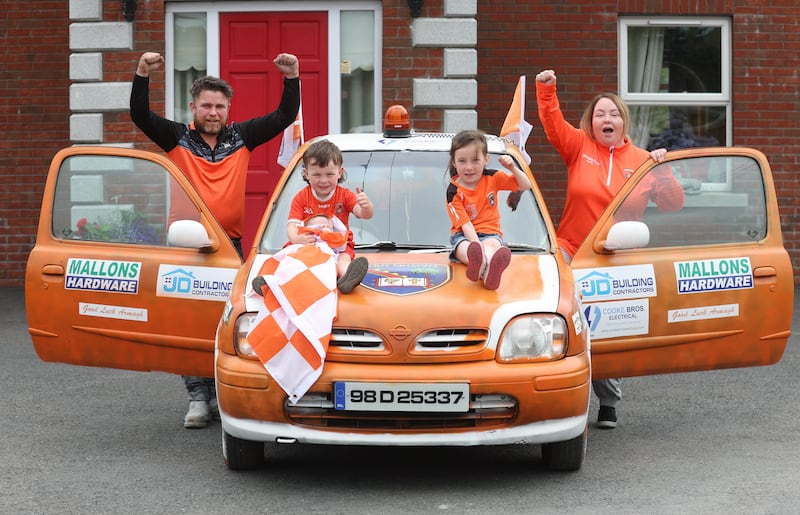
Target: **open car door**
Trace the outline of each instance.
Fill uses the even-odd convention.
[[[28,259],[25,282],[27,322],[36,352],[42,360],[92,366],[212,377],[215,330],[241,261],[234,246],[178,168],[170,160],[153,153],[113,147],[71,147],[54,155],[45,186],[36,243]]]
[[[790,258],[783,244],[777,201],[768,160],[760,151],[744,148],[705,148],[670,152],[663,164],[649,160],[632,175],[578,250],[572,262],[574,277],[591,331],[593,379],[775,364],[781,359],[790,334],[795,284]]]

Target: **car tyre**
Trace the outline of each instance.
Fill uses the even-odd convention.
[[[542,458],[547,468],[556,471],[576,471],[580,469],[585,459],[588,435],[588,426],[582,434],[572,439],[565,441],[546,444],[542,444]]]
[[[265,463],[264,454],[265,449],[264,442],[244,440],[233,436],[222,430],[222,440],[223,455],[226,466],[231,470],[254,470],[262,467]]]

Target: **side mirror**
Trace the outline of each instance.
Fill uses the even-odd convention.
[[[610,229],[606,240],[603,245],[604,249],[610,251],[640,248],[646,247],[649,243],[649,239],[650,235],[648,226],[642,222],[636,221],[624,221],[614,224]]]
[[[201,249],[210,246],[211,242],[208,234],[205,228],[200,222],[192,220],[177,220],[170,225],[167,236],[167,243],[171,246]]]

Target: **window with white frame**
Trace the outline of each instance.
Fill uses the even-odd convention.
[[[620,95],[630,105],[632,118],[631,137],[636,145],[649,149],[664,147],[670,150],[685,148],[730,145],[731,123],[731,34],[729,19],[717,17],[621,17],[619,37]]]

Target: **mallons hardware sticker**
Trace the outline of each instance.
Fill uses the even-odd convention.
[[[691,261],[675,262],[674,265],[677,282],[677,289],[679,294],[687,294],[729,290],[753,288],[753,279],[751,263],[748,257],[740,257],[736,258],[714,259]]]
[[[584,305],[584,313],[589,325],[591,338],[599,339],[646,334],[649,332],[649,299],[640,299],[622,301],[606,302]]]
[[[64,284],[66,289],[72,290],[101,291],[114,293],[137,294],[140,281],[141,262],[134,262],[111,260],[104,260],[68,258]]]
[[[573,272],[576,279],[576,286],[582,297],[582,301],[587,303],[608,300],[616,300],[657,296],[657,290],[654,269],[652,264],[599,268],[593,269],[577,269]]]
[[[156,289],[157,296],[216,301],[225,301],[229,296],[237,269],[160,264]]]

